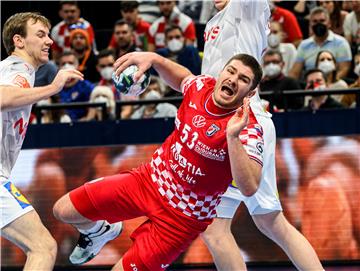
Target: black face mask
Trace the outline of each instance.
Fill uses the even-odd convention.
[[[328,28],[327,30],[327,26],[321,23],[318,23],[314,25],[313,24],[312,29],[314,34],[319,37],[324,37],[326,35]]]

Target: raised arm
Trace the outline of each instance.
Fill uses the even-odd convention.
[[[83,75],[79,71],[70,69],[72,70],[60,70],[54,79],[52,83],[46,86],[41,87],[29,88],[22,88],[17,86],[9,85],[0,85],[0,106],[1,112],[16,109],[23,106],[33,104],[43,99],[45,99],[59,92],[63,87],[66,81],[71,78],[83,80]]]
[[[158,73],[161,78],[172,88],[177,91],[181,91],[181,85],[185,78],[187,78],[190,76],[194,76],[188,69],[178,64],[155,53],[149,52],[132,52],[134,53],[129,53],[121,57],[116,61],[114,65],[114,69],[118,75],[124,70],[131,65],[136,65],[139,70],[135,75],[135,80],[138,80],[143,74],[147,70],[152,66]]]
[[[226,131],[229,154],[232,175],[235,182],[242,193],[246,196],[250,196],[254,194],[257,190],[259,186],[262,168],[260,164],[254,160],[250,158],[243,145],[239,136],[242,130],[247,126],[250,107],[250,103],[249,98],[244,98],[244,105],[238,109],[234,116],[228,122]]]

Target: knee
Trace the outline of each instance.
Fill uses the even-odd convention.
[[[224,238],[225,239],[232,235],[230,228],[225,227],[221,225],[215,224],[209,226],[207,230],[200,235],[202,239],[206,244],[209,248],[221,248],[220,244],[224,242]]]
[[[48,258],[46,259],[53,261],[51,262],[55,262],[57,253],[57,244],[55,240],[46,229],[44,232],[40,234],[37,238],[37,241],[33,240],[28,248],[27,255],[41,255],[42,258]]]
[[[256,225],[259,230],[265,235],[272,240],[277,239],[277,236],[285,234],[288,228],[289,224],[283,215],[281,211],[280,213],[270,213],[270,214],[254,216],[253,218]]]
[[[65,195],[56,202],[53,207],[53,214],[56,219],[62,222],[66,223],[70,222],[68,220],[69,213],[68,215],[67,207],[71,203],[69,198],[68,195]]]

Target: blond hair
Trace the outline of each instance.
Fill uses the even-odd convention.
[[[13,37],[17,34],[25,38],[27,34],[27,21],[32,20],[34,24],[39,21],[45,26],[49,29],[51,28],[51,24],[47,18],[38,13],[30,12],[25,12],[23,13],[17,13],[8,18],[3,27],[3,33],[2,31],[3,39],[3,43],[7,53],[9,55],[16,49],[14,44]]]

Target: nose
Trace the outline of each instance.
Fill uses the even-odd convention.
[[[53,40],[48,36],[48,38],[46,42],[47,45],[51,46],[53,44]]]

